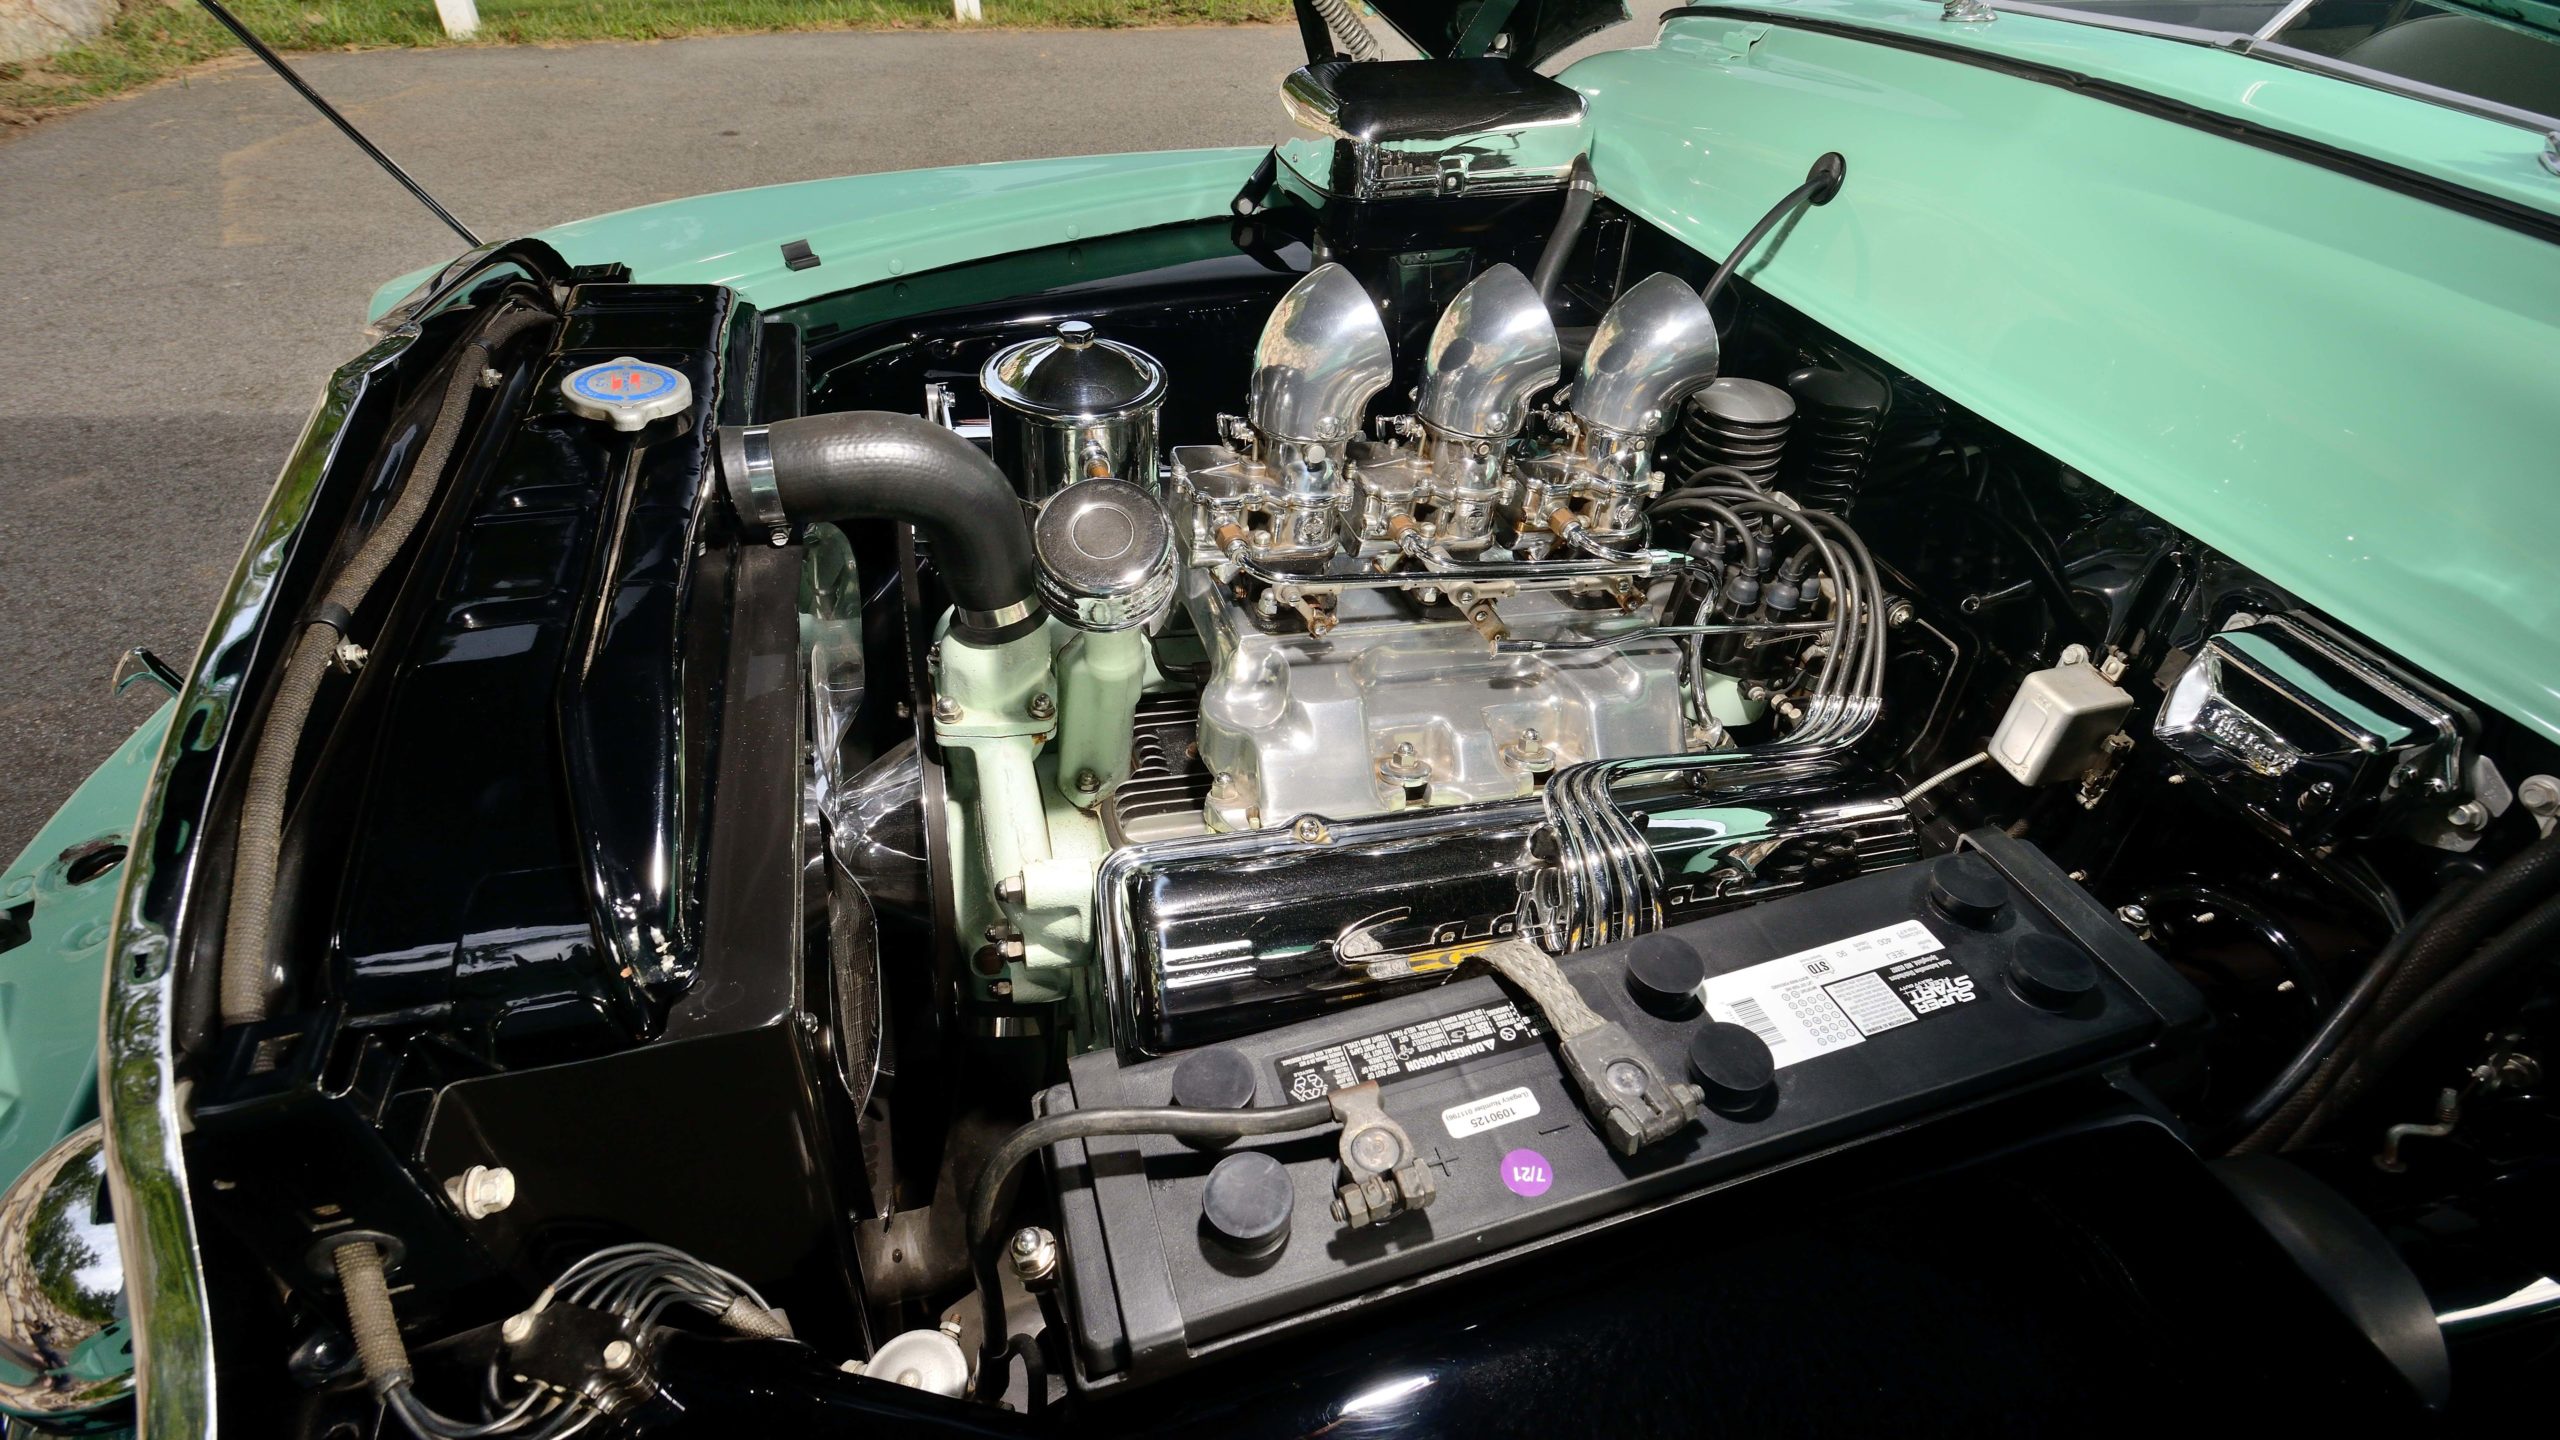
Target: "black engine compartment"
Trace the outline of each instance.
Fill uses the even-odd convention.
[[[714,425],[863,408],[913,414],[937,385],[969,407],[986,356],[1069,317],[1091,320],[1181,374],[1162,416],[1167,444],[1205,439],[1245,389],[1252,339],[1273,301],[1319,257],[1355,267],[1405,356],[1467,278],[1537,256],[1551,197],[1375,208],[1348,224],[1287,211],[1099,239],[854,290],[765,316],[720,290],[578,277],[554,348],[506,369],[398,588],[371,621],[374,652],[303,759],[278,954],[309,955],[274,1019],[222,1029],[196,996],[192,1168],[213,1279],[224,1413],[314,1437],[388,1420],[360,1383],[320,1244],[352,1224],[399,1240],[398,1296],[430,1399],[464,1414],[505,1319],[579,1254],[642,1237],[736,1272],[786,1309],[801,1345],[670,1332],[653,1361],[658,1390],[619,1434],[848,1433],[888,1425],[1110,1433],[1678,1429],[1701,1422],[1822,1434],[1890,1412],[1973,1433],[2144,1429],[2188,1413],[2171,1396],[2227,1383],[2241,1413],[2295,1424],[2431,1413],[2427,1366],[2348,1320],[2251,1217],[2248,1168],[2198,1159],[2256,1145],[2234,1121],[2427,902],[2539,839],[2520,806],[2494,819],[2467,853],[2393,840],[2312,850],[2253,823],[2145,735],[2087,781],[2028,791],[1983,766],[1915,800],[1931,855],[1977,832],[2071,890],[2076,922],[2184,977],[2213,1019],[2160,1013],[2162,1034],[1865,1130],[1868,1143],[1606,1208],[1608,1222],[1437,1272],[1315,1297],[1241,1348],[1117,1402],[1106,1346],[1037,1342],[1009,1414],[838,1371],[833,1361],[968,1310],[960,1199],[980,1160],[1044,1087],[1137,1073],[954,999],[973,938],[949,934],[926,871],[939,792],[873,837],[919,859],[912,888],[864,890],[805,801],[812,748],[834,747],[848,773],[914,742],[934,774],[926,661],[945,602],[930,551],[891,524],[846,529],[869,687],[840,734],[812,733],[805,564],[720,505],[709,452]],[[1903,605],[1871,766],[1907,787],[1982,746],[2021,680],[2071,643],[2118,658],[2139,718],[2230,617],[2301,610],[2293,597],[1743,284],[1721,303],[1726,373],[1775,382],[1818,368],[1885,398],[1858,477],[1789,473],[1806,498],[1853,514]],[[2486,1302],[2560,1269],[2547,1219],[2560,1140],[2530,1062],[2551,1035],[2548,975],[2527,968],[2465,1005],[2288,1153],[2386,1233],[2440,1311]],[[331,471],[353,530],[395,486],[465,308],[437,317]],[[670,434],[600,440],[556,403],[561,373],[623,354],[685,369],[698,400]],[[1568,265],[1557,317],[1569,336],[1642,275],[1703,280],[1711,264],[1604,201]],[[2461,1416],[2495,1413],[2549,1329],[2452,1337]],[[1059,1230],[1084,1295],[1132,1294],[1093,1260],[1105,1223],[1061,1185]],[[478,1165],[511,1169],[520,1200],[485,1220],[458,1217],[440,1182]],[[2548,745],[2489,715],[2478,744],[2511,777],[2553,769]],[[2378,1167],[2386,1127],[2426,1120],[2458,1089],[2463,1129]],[[1054,1338],[1094,1324],[1050,1290],[1010,1297]],[[1783,912],[1828,914],[1819,890]]]

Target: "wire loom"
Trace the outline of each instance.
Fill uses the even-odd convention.
[[[591,1425],[606,1412],[549,1384],[532,1382],[520,1397],[510,1400],[504,1383],[505,1346],[492,1355],[482,1386],[483,1419],[459,1420],[430,1407],[413,1393],[411,1369],[390,1304],[380,1248],[365,1240],[341,1247],[333,1257],[345,1288],[350,1319],[369,1382],[390,1411],[417,1440],[565,1440]],[[736,1332],[768,1338],[790,1338],[789,1325],[752,1286],[736,1275],[668,1246],[640,1243],[609,1247],[575,1261],[522,1313],[536,1316],[557,1301],[617,1317],[634,1335],[645,1335],[685,1309],[695,1311]]]

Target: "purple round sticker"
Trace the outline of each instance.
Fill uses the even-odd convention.
[[[1533,1198],[1543,1195],[1553,1183],[1554,1172],[1546,1158],[1538,1152],[1526,1148],[1509,1151],[1500,1161],[1503,1183],[1513,1192],[1524,1197]]]

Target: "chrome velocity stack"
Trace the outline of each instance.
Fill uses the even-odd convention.
[[[1256,349],[1247,418],[1220,417],[1224,445],[1180,447],[1175,457],[1176,497],[1194,559],[1248,557],[1259,563],[1317,567],[1340,550],[1343,515],[1353,500],[1348,450],[1369,400],[1393,378],[1393,354],[1378,309],[1358,280],[1338,264],[1318,265],[1283,296],[1266,323]]]
[[[1593,334],[1580,375],[1571,388],[1563,447],[1522,467],[1523,484],[1517,526],[1526,547],[1556,543],[1596,553],[1644,533],[1644,502],[1659,489],[1655,450],[1685,397],[1714,381],[1720,358],[1719,336],[1707,307],[1685,282],[1659,272],[1629,288],[1606,313]]]
[[[1560,376],[1561,349],[1552,318],[1535,289],[1517,269],[1504,263],[1487,270],[1463,288],[1443,313],[1430,340],[1415,414],[1391,422],[1397,442],[1358,452],[1357,540],[1363,554],[1400,550],[1419,559],[1471,556],[1484,550],[1493,537],[1497,507],[1508,493],[1510,443],[1522,432],[1534,395],[1554,385]]]

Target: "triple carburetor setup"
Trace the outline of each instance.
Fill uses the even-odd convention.
[[[956,933],[987,937],[968,974],[981,1000],[1056,1005],[1082,1044],[1154,1050],[1287,1017],[1456,966],[1476,944],[1517,934],[1589,944],[1913,857],[1912,827],[1892,795],[1841,784],[1829,763],[1874,718],[1886,604],[1856,536],[1835,515],[1798,508],[1737,469],[1667,497],[1659,453],[1686,400],[1717,380],[1718,331],[1696,289],[1667,274],[1632,284],[1587,336],[1572,384],[1548,305],[1518,269],[1497,264],[1461,289],[1433,328],[1410,413],[1362,421],[1397,369],[1379,307],[1347,268],[1319,263],[1282,296],[1261,332],[1244,414],[1218,417],[1219,442],[1155,451],[1165,367],[1077,320],[999,350],[983,367],[990,448],[1028,506],[1043,625],[994,645],[948,641],[934,649],[934,735],[948,758]],[[1670,503],[1714,517],[1686,551],[1652,549],[1650,509]],[[1628,846],[1654,857],[1629,874]]]

